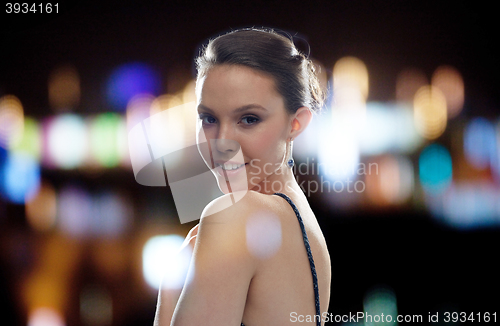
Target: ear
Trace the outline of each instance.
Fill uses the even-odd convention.
[[[302,133],[312,120],[312,111],[307,107],[300,107],[294,114],[291,119],[291,127],[289,137],[294,138],[294,139],[301,133]]]

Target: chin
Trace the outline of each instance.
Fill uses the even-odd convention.
[[[224,183],[218,182],[219,189],[225,194],[233,193],[238,192],[247,192],[248,190],[248,185],[236,186],[235,188],[234,184],[231,188],[231,192],[228,185],[225,181]]]
[[[216,171],[212,170],[213,173],[217,181],[218,186],[222,193],[226,194],[238,192],[247,192],[249,188],[248,187],[248,182],[246,176],[237,178],[229,176],[227,180],[224,176],[219,175]]]

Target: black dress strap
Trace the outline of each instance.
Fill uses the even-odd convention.
[[[300,225],[302,231],[303,239],[306,249],[309,261],[311,271],[313,280],[313,284],[315,296],[316,320],[318,326],[321,326],[321,312],[320,307],[319,292],[317,276],[315,265],[312,253],[307,235],[302,218],[297,208],[291,199],[286,195],[282,193],[276,193],[273,195],[277,195],[283,198],[289,203],[296,215]]]
[[[320,307],[319,292],[317,276],[315,265],[310,245],[305,228],[303,221],[299,212],[297,208],[291,199],[286,195],[282,193],[275,193],[273,194],[283,198],[289,203],[295,213],[299,223],[302,232],[303,238],[307,253],[313,280],[313,284],[315,297],[315,302],[316,316],[315,318],[317,326],[321,326],[321,312]],[[242,322],[240,326],[245,326]]]

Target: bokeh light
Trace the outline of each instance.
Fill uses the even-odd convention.
[[[159,74],[149,66],[143,63],[136,62],[125,64],[115,69],[110,75],[107,86],[107,100],[116,108],[122,110],[126,108],[130,99],[139,94],[145,94],[156,95],[160,90],[161,83]]]
[[[23,107],[20,100],[15,95],[6,95],[0,98],[0,147],[8,149],[17,143],[22,138],[24,125],[24,114]]]
[[[22,135],[19,142],[11,147],[11,152],[22,152],[30,155],[37,160],[40,160],[41,151],[41,147],[42,141],[40,128],[38,122],[34,119],[30,117],[25,117],[24,122],[23,134]]]
[[[28,320],[28,326],[66,326],[64,318],[60,312],[52,308],[46,307],[41,307],[35,309],[29,313]]]
[[[93,195],[81,187],[67,185],[61,189],[57,198],[57,220],[58,226],[64,234],[77,238],[105,238],[109,239],[116,238],[124,234],[128,230],[131,225],[133,214],[133,209],[130,201],[120,194],[109,190],[103,191]]]
[[[414,174],[413,165],[410,160],[406,157],[401,156],[397,157],[388,156],[380,162],[380,187],[381,193],[385,200],[392,204],[399,204],[409,199],[413,192],[414,182]]]
[[[41,307],[49,308],[61,315],[71,306],[71,287],[73,274],[76,270],[81,256],[81,248],[76,241],[73,241],[57,233],[52,233],[45,237],[43,243],[37,249],[37,258],[34,267],[29,274],[23,287],[23,297],[30,313],[31,312]]]
[[[358,137],[360,152],[363,155],[379,155],[390,151],[393,152],[412,153],[422,142],[422,137],[418,134],[414,125],[413,114],[411,108],[400,104],[394,105],[384,103],[372,102],[367,102],[366,123],[364,128],[360,128]]]
[[[92,255],[92,263],[98,267],[101,275],[108,279],[121,280],[127,277],[129,269],[131,243],[130,242],[130,238],[124,237],[120,238],[120,239],[112,237],[102,237],[93,242]]]
[[[386,205],[388,204],[395,205],[403,203],[411,197],[414,189],[414,174],[413,165],[407,156],[398,156],[387,154],[374,161],[377,166],[377,173],[371,173],[366,175],[366,192],[368,197],[375,203],[381,205]]]
[[[393,291],[386,287],[380,286],[373,289],[366,294],[363,300],[363,304],[365,315],[365,321],[364,325],[369,326],[375,326],[398,325],[397,318],[398,313],[396,297]],[[376,321],[377,315],[379,319],[384,315],[384,320],[380,319],[380,321]],[[371,320],[368,315],[372,316]]]
[[[338,60],[334,66],[333,71],[333,91],[332,116],[335,125],[340,120],[342,124],[345,124],[347,128],[352,129],[355,134],[364,128],[366,121],[366,99],[368,95],[368,72],[364,63],[359,59],[352,57],[345,57]]]
[[[10,153],[7,157],[4,163],[0,168],[0,175],[1,185],[0,189],[3,196],[8,200],[14,203],[23,204],[27,201],[31,200],[38,192],[40,185],[40,168],[38,163],[32,156],[22,153]]]
[[[119,236],[125,233],[130,226],[132,218],[132,209],[129,202],[122,196],[116,193],[110,191],[106,191],[96,195],[92,203],[92,208],[93,212],[89,221],[92,225],[92,234],[107,238],[111,238]]]
[[[65,248],[63,243],[59,241],[59,245],[63,247],[52,249],[53,243],[51,243],[41,248],[43,258],[40,257],[39,269],[30,275],[24,288],[26,292],[25,295],[28,307],[34,310],[40,307],[49,307],[57,312],[61,312],[66,304],[67,292],[66,284],[68,275],[64,273],[69,271],[66,258],[69,253],[74,254],[74,252],[69,252],[70,248]],[[41,259],[46,259],[43,263]],[[50,242],[55,242],[49,239]],[[55,268],[57,266],[60,268]]]
[[[167,95],[162,95],[154,99],[150,107],[150,116],[153,116],[155,114],[170,108],[183,104],[183,101],[181,97],[176,95],[166,94]]]
[[[70,169],[75,168],[81,165],[87,157],[88,149],[88,133],[87,128],[83,120],[80,116],[72,114],[66,114],[55,117],[47,126],[47,142],[48,158],[50,162],[63,169]]]
[[[497,137],[495,127],[491,122],[484,118],[480,117],[472,119],[466,126],[463,134],[464,145],[464,154],[468,162],[477,169],[482,170],[490,167],[490,164],[495,164],[497,152]]]
[[[424,86],[419,89],[415,95],[414,100],[414,116],[416,129],[422,136],[428,139],[435,139],[442,135],[446,128],[447,122],[447,106],[446,99],[442,92],[437,88],[433,86]]]
[[[126,126],[123,116],[111,112],[100,114],[90,121],[89,129],[90,151],[91,157],[100,165],[107,168],[111,168],[117,166],[128,154],[128,150]]]
[[[151,106],[156,97],[146,94],[139,94],[131,99],[127,104],[126,115],[127,131],[129,131],[134,127],[145,119],[150,118],[150,112]]]
[[[407,68],[399,73],[397,77],[396,84],[396,100],[401,102],[405,102],[412,103],[416,93],[420,88],[429,84],[428,79],[424,73],[420,70],[415,68]]]
[[[190,246],[179,252],[179,250],[185,239],[178,235],[163,235],[161,236],[155,236],[149,239],[144,246],[142,251],[143,273],[146,283],[155,289],[163,288],[170,289],[178,289],[182,288],[187,273],[192,252],[191,253]]]
[[[80,294],[80,315],[83,325],[92,326],[107,326],[112,325],[113,309],[113,305],[111,295],[107,289],[100,285],[95,284],[91,284],[84,287],[84,288]]]
[[[52,108],[57,111],[66,111],[75,108],[79,103],[81,94],[80,85],[80,77],[75,67],[71,65],[62,65],[53,70],[49,76],[48,85],[49,102]]]
[[[495,179],[499,184],[500,182],[500,120],[498,121],[497,121],[495,126],[496,138],[496,147],[495,152],[492,158],[492,163],[491,161],[492,167],[493,175]]]
[[[53,186],[49,183],[45,181],[42,181],[40,188],[36,196],[34,196],[31,200],[27,201],[25,206],[26,212],[26,217],[29,224],[34,230],[41,231],[46,231],[52,229],[56,221],[57,206],[56,199],[56,192]]]
[[[392,111],[396,131],[395,134],[393,151],[408,154],[413,153],[423,144],[425,140],[418,132],[415,125],[414,120],[414,113],[411,107],[397,105]]]
[[[173,107],[156,114],[148,119],[144,121],[144,125],[152,152],[155,158],[187,148],[196,144],[195,131],[197,119],[196,111],[193,103],[189,103]],[[169,164],[176,164],[175,162],[181,158],[169,156]]]
[[[340,88],[351,89],[356,89],[360,91],[361,97],[364,101],[367,98],[369,89],[368,76],[368,72],[366,66],[360,59],[353,57],[343,57],[336,62],[333,69],[333,86],[335,91]]]
[[[249,252],[256,257],[260,259],[266,259],[271,257],[280,249],[282,240],[282,233],[280,220],[277,216],[267,213],[260,213],[248,217],[246,225],[246,241]]]
[[[337,119],[334,119],[334,123],[332,127],[321,128],[318,144],[318,161],[321,166],[320,173],[328,179],[334,182],[347,182],[354,181],[360,158],[359,146],[356,135],[351,127],[350,123],[345,123],[340,114]]]
[[[0,166],[3,166],[4,162],[5,163],[7,156],[8,152],[5,148],[1,147],[0,148]]]
[[[433,144],[426,147],[421,153],[419,159],[419,172],[420,182],[424,190],[430,194],[440,194],[447,190],[451,183],[452,179],[452,161],[450,153],[444,146],[437,144]]]
[[[184,88],[182,92],[182,102],[184,103],[195,102],[197,101],[195,87],[196,89],[196,81],[197,80],[193,79],[187,83]]]
[[[426,196],[426,204],[434,217],[449,226],[459,229],[466,230],[490,227],[496,227],[500,225],[500,207],[498,204],[500,201],[500,193],[497,186],[493,183],[489,181],[460,181],[452,184],[447,192],[440,196]]]
[[[447,104],[448,117],[449,119],[457,116],[462,110],[464,103],[464,84],[463,79],[460,73],[456,68],[449,66],[439,66],[434,73],[431,82],[432,86],[439,88],[445,96]]]
[[[66,186],[61,189],[57,198],[57,224],[62,233],[68,236],[76,238],[82,238],[92,234],[92,228],[91,221],[92,215],[92,199],[89,193],[80,187],[73,186]]]
[[[383,104],[379,103],[370,103],[367,106],[367,116],[365,128],[360,129],[359,138],[360,153],[367,155],[378,155],[392,148],[397,138],[396,135],[397,126],[394,117],[394,110],[392,110]]]

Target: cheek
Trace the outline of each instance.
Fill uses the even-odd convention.
[[[275,164],[279,162],[282,158],[283,154],[283,148],[281,140],[281,133],[278,133],[276,129],[272,128],[267,128],[267,130],[258,133],[251,137],[251,141],[246,144],[243,148],[248,153],[243,153],[251,159],[258,160],[255,165],[263,165],[267,163]]]
[[[214,136],[212,135],[211,128],[206,128],[198,127],[197,134],[197,145],[200,153],[203,159],[209,168],[214,168],[213,164],[213,156],[212,149],[214,148],[213,143]]]

